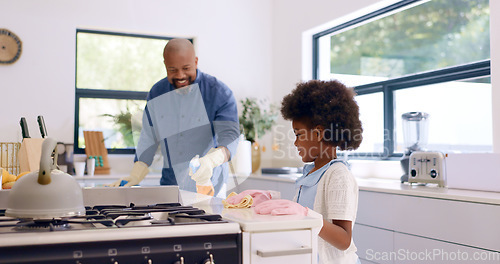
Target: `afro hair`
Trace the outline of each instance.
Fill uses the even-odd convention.
[[[338,147],[342,150],[354,150],[358,148],[362,141],[362,125],[359,116],[359,108],[354,98],[356,94],[352,88],[349,88],[337,80],[328,81],[312,80],[305,82],[299,83],[294,90],[283,98],[281,109],[281,114],[285,120],[299,120],[308,124],[313,128],[319,125],[325,128],[324,141],[328,144]]]

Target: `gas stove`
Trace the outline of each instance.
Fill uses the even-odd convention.
[[[153,187],[110,188],[101,187],[83,188],[83,198],[87,213],[83,216],[69,217],[53,219],[16,219],[0,215],[0,263],[70,263],[74,264],[95,263],[117,264],[122,263],[211,264],[259,264],[270,263],[317,264],[317,244],[318,234],[322,224],[322,216],[311,210],[308,216],[289,215],[283,216],[257,215],[251,208],[243,209],[225,209],[221,203],[222,199],[179,190],[177,186],[159,186]],[[0,190],[0,208],[6,208],[9,190]]]
[[[166,203],[143,206],[138,206],[132,203],[128,206],[120,205],[98,205],[91,207],[86,207],[86,214],[82,216],[77,216],[47,219],[18,219],[5,216],[5,210],[0,209],[0,234],[18,232],[38,232],[63,231],[110,228],[146,227],[147,226],[170,226],[189,225],[205,223],[227,223],[219,214],[208,214],[203,210],[190,206],[183,206],[179,203]]]
[[[96,188],[84,190],[85,215],[50,219],[18,219],[4,216],[4,210],[0,210],[0,263],[135,263],[191,263],[226,263],[230,264],[241,263],[241,233],[239,224],[223,219],[221,215],[209,213],[202,209],[191,206],[185,206],[180,203],[177,186],[167,187],[123,188]],[[93,204],[98,199],[102,204]],[[137,204],[130,201],[142,202]]]

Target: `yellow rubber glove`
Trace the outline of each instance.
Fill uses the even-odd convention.
[[[211,180],[210,180],[212,176],[214,168],[223,164],[226,159],[225,153],[222,148],[213,148],[204,156],[198,159],[200,165],[194,174],[192,169],[189,170],[189,174],[194,181],[196,181],[196,184],[202,186],[212,186]],[[197,158],[196,156],[192,161]]]
[[[145,177],[148,174],[149,170],[148,165],[145,163],[140,161],[136,161],[138,162],[135,162],[129,176],[125,177],[122,178],[111,184],[107,185],[109,187],[119,187],[121,182],[123,181],[127,181],[127,182],[124,186],[124,187],[128,187],[139,184]]]

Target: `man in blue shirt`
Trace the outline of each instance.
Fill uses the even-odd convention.
[[[131,186],[140,183],[147,174],[158,146],[160,146],[164,160],[160,185],[178,185],[181,189],[193,191],[200,187],[203,193],[211,195],[218,194],[225,197],[225,193],[221,192],[228,177],[228,167],[227,163],[234,154],[238,143],[239,127],[236,102],[232,92],[225,84],[213,77],[197,69],[198,58],[195,54],[194,47],[191,42],[185,39],[172,39],[166,45],[164,51],[164,62],[167,72],[167,77],[157,82],[150,91],[147,97],[147,104],[144,110],[141,133],[136,151],[135,163],[129,176],[121,179],[110,185],[117,187],[124,180],[128,182],[125,186]],[[189,170],[189,163],[197,154],[199,158],[200,168],[194,172]]]

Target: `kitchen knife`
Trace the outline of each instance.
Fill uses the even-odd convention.
[[[20,123],[22,134],[23,139],[26,138],[30,138],[28,129],[27,124],[25,117],[21,117]]]
[[[41,136],[43,138],[47,137],[47,132],[43,116],[42,117],[41,115],[37,117],[38,122],[40,130]]]

